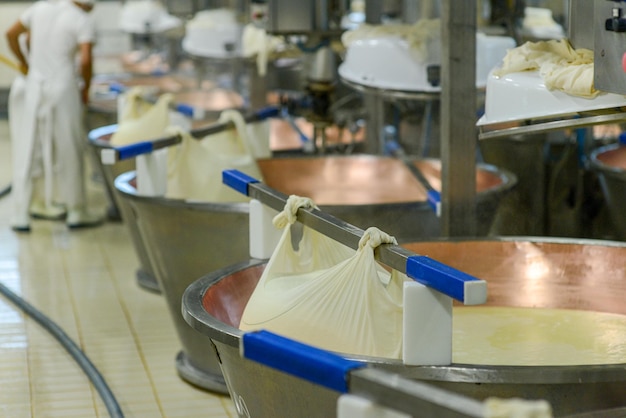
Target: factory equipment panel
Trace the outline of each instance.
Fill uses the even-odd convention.
[[[595,65],[594,84],[597,89],[613,93],[626,94],[626,1],[600,0],[595,0],[593,21],[594,31],[594,59]]]

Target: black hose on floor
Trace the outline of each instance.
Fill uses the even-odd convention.
[[[101,374],[85,354],[60,327],[49,318],[5,286],[4,284],[0,283],[0,292],[25,313],[37,322],[56,338],[83,370],[94,386],[100,395],[109,413],[110,417],[115,418],[123,418],[124,416],[119,404]]]
[[[10,183],[9,185],[8,185],[2,189],[0,189],[0,198],[4,197],[10,194],[12,186]]]

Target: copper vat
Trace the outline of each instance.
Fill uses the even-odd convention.
[[[626,246],[617,242],[562,239],[513,238],[504,240],[437,241],[409,243],[403,246],[417,253],[427,255],[486,280],[489,294],[487,305],[581,309],[626,314],[626,306],[623,302],[626,291]],[[334,417],[337,393],[243,359],[238,351],[242,333],[237,327],[246,304],[264,268],[264,261],[250,260],[206,275],[189,286],[183,297],[183,314],[187,322],[214,343],[231,396],[241,417],[289,416]],[[421,380],[482,400],[489,396],[545,399],[551,403],[555,416],[626,406],[626,358],[623,364],[566,366],[489,366],[465,364],[453,364],[449,366],[404,366],[400,361],[371,357],[358,357],[363,361],[406,377]],[[536,263],[543,265],[541,274],[537,275]]]
[[[287,195],[293,194],[309,197],[323,210],[347,222],[364,229],[370,226],[375,226],[393,235],[402,243],[418,238],[439,236],[439,220],[427,201],[427,190],[415,177],[402,161],[394,158],[367,155],[295,158],[277,158],[258,161],[265,184]],[[476,235],[481,236],[488,235],[502,197],[516,185],[516,177],[512,174],[489,165],[479,164],[476,173],[477,207],[477,218]],[[413,162],[434,189],[441,190],[440,160],[426,159]]]

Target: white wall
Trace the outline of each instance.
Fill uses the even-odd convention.
[[[120,13],[122,4],[120,1],[110,1],[104,2],[96,2],[93,12],[95,15],[98,34],[98,38],[95,48],[95,52],[96,56],[113,55],[130,50],[130,36],[119,30]]]
[[[94,71],[96,74],[121,72],[123,70],[118,55],[131,49],[131,40],[130,35],[119,30],[120,13],[122,4],[122,1],[111,1],[103,2],[96,2],[93,12],[96,16],[97,34],[97,41],[94,50],[95,61],[94,64]]]

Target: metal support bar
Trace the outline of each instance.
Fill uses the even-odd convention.
[[[438,217],[442,216],[441,215],[441,193],[433,188],[430,183],[418,167],[408,158],[402,158],[403,161],[406,167],[410,170],[412,174],[426,190],[427,194],[427,201]]]
[[[119,161],[132,158],[181,143],[182,138],[179,134],[167,137],[134,143],[125,146],[108,148],[101,151],[101,159],[104,164],[114,164]],[[206,136],[216,134],[231,129],[235,129],[235,124],[231,121],[211,124],[205,127],[194,129],[189,132],[192,137],[196,139],[202,139]],[[252,123],[264,120],[271,117],[275,117],[279,115],[279,109],[276,107],[269,107],[244,116],[245,123]]]
[[[580,113],[561,120],[554,120],[534,122],[535,121],[524,121],[529,124],[507,128],[499,129],[489,130],[490,126],[486,125],[480,127],[479,140],[502,138],[507,138],[516,135],[528,135],[548,132],[560,130],[581,128],[604,124],[621,123],[626,122],[626,113],[618,108],[616,109],[605,109],[596,113],[606,113],[604,114],[594,114],[594,112]]]
[[[483,304],[487,297],[487,285],[485,281],[476,278],[425,256],[418,255],[400,246],[388,244],[383,244],[376,249],[375,256],[379,261],[421,283],[462,302],[467,305]],[[356,227],[320,210],[299,208],[296,219],[305,225],[353,249],[358,249],[359,242],[364,233],[362,229]],[[225,170],[223,174],[223,183],[251,198],[259,201],[273,209],[280,211],[284,209],[288,196],[275,190],[253,178],[236,170]]]
[[[474,236],[476,231],[476,148],[477,138],[475,126],[476,120],[476,70],[475,66],[476,54],[476,1],[442,0],[442,20],[441,115],[442,121],[441,125],[442,199],[442,236]]]
[[[342,393],[350,393],[372,401],[381,406],[412,415],[419,411],[420,416],[433,416],[445,418],[475,418],[484,417],[485,407],[480,401],[424,383],[407,379],[389,372],[368,367],[362,362],[351,360],[330,352],[295,341],[267,331],[255,331],[243,335],[240,348],[242,357]]]
[[[420,416],[447,418],[480,418],[484,417],[485,406],[478,400],[421,382],[405,378],[385,371],[367,367],[356,370],[350,373],[349,385],[351,394],[357,395],[367,399],[381,406],[405,413],[413,416],[418,410]]]

